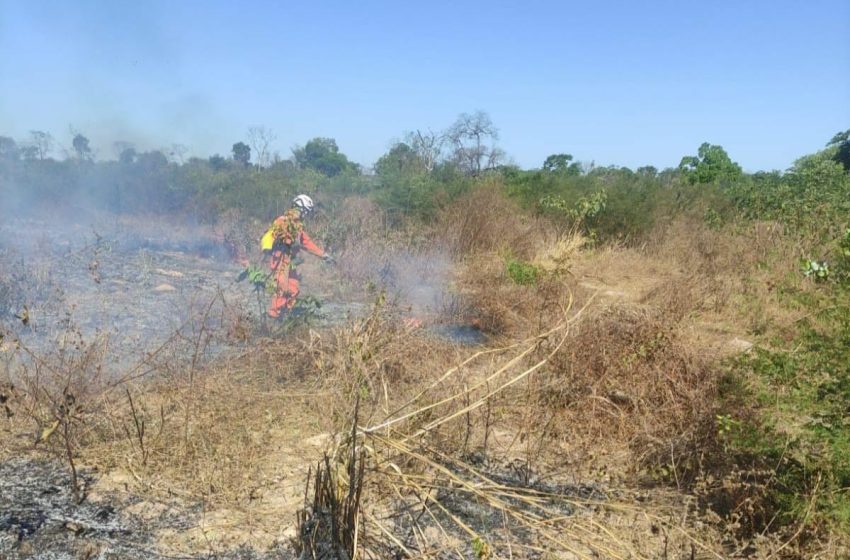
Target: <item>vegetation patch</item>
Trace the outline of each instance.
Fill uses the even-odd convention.
[[[826,312],[831,318],[820,317],[830,326],[807,325],[800,337],[793,341],[790,349],[758,349],[734,363],[734,373],[749,381],[746,392],[753,400],[755,416],[742,415],[741,406],[746,396],[727,394],[728,419],[724,433],[730,452],[739,454],[775,474],[768,491],[776,506],[776,515],[785,522],[800,522],[811,516],[843,531],[850,528],[850,421],[847,416],[850,399],[850,321],[846,299],[841,308]]]
[[[541,275],[541,271],[538,267],[531,263],[524,262],[516,259],[508,259],[506,262],[506,270],[510,279],[516,284],[524,286],[535,285],[538,281]]]

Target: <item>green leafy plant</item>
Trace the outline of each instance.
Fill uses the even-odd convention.
[[[273,327],[273,332],[279,335],[285,335],[299,329],[313,325],[322,319],[321,309],[323,304],[319,299],[311,295],[299,296],[293,308],[282,315],[282,319]]]
[[[847,419],[847,404],[850,400],[850,324],[846,299],[835,300],[834,313],[821,317],[817,328],[807,325],[788,350],[757,349],[737,359],[732,368],[742,383],[731,387],[723,399],[728,401],[716,418],[717,434],[730,456],[746,460],[770,473],[768,495],[782,524],[797,521],[806,516],[845,528],[850,527],[850,425]],[[752,415],[738,416],[738,412],[748,402],[757,403]]]
[[[275,289],[275,283],[269,271],[256,265],[250,265],[239,275],[239,280],[247,279],[257,292],[262,292],[273,293]]]
[[[741,423],[728,414],[716,414],[715,419],[718,439],[724,442],[724,448],[735,430],[739,429]]]
[[[506,269],[509,277],[515,284],[522,285],[535,285],[538,281],[542,271],[538,267],[533,264],[514,259],[509,259],[506,263]]]
[[[492,552],[488,543],[481,538],[480,536],[476,536],[472,542],[472,547],[476,557],[481,560],[486,560],[492,556]]]
[[[726,151],[720,145],[713,145],[706,142],[699,147],[697,156],[687,156],[682,158],[679,169],[690,183],[710,183],[717,180],[734,180],[741,176],[742,172],[741,166],[732,161]]]
[[[599,190],[587,196],[581,197],[573,204],[569,204],[565,199],[558,195],[547,195],[540,199],[539,206],[542,210],[560,214],[569,220],[575,226],[590,231],[590,226],[597,217],[605,210],[608,200],[606,190]]]
[[[830,276],[830,271],[829,264],[825,261],[818,261],[807,259],[802,262],[802,271],[805,277],[812,279],[817,282],[823,282],[829,280]]]

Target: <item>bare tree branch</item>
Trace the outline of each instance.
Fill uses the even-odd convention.
[[[461,114],[453,125],[446,131],[445,136],[453,148],[452,160],[468,174],[476,176],[484,169],[493,167],[499,163],[505,154],[495,146],[495,142],[498,138],[498,131],[487,113],[478,111],[472,115],[465,113]]]
[[[431,172],[439,159],[442,153],[443,146],[446,140],[445,136],[434,132],[430,130],[423,132],[417,129],[416,131],[406,133],[405,142],[410,146],[423,162],[426,171]]]
[[[256,126],[248,128],[248,139],[256,159],[256,164],[258,168],[268,167],[272,163],[271,145],[277,138],[276,134],[271,129],[264,126]]]

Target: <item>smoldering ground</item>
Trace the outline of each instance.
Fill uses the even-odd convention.
[[[45,348],[62,335],[73,329],[85,340],[107,336],[111,351],[124,363],[134,352],[141,353],[160,344],[191,317],[191,310],[203,305],[220,295],[223,306],[234,305],[243,294],[232,288],[234,265],[222,257],[223,250],[211,239],[198,235],[198,229],[187,239],[176,235],[151,237],[143,232],[129,230],[126,224],[90,223],[82,225],[56,220],[39,220],[30,218],[4,222],[0,228],[4,238],[16,241],[4,241],[0,246],[3,262],[4,310],[8,325],[24,342],[36,348]]]

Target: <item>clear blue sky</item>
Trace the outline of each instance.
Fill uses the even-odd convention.
[[[549,153],[565,152],[598,164],[673,166],[704,141],[720,144],[748,170],[787,168],[796,157],[820,149],[834,133],[850,128],[850,0],[805,1],[627,2],[372,1],[346,2],[165,2],[0,0],[0,134],[23,139],[31,129],[49,130],[65,147],[70,144],[69,126],[89,136],[100,157],[113,157],[112,141],[129,140],[146,149],[182,142],[196,155],[226,154],[252,124],[271,127],[278,136],[275,147],[286,158],[291,147],[315,136],[332,136],[351,159],[369,166],[406,130],[447,128],[461,112],[488,111],[501,133],[500,145],[522,167],[538,167]]]

